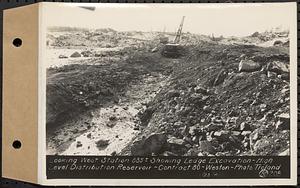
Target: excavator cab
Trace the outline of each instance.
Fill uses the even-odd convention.
[[[168,43],[170,44],[166,44],[163,48],[161,52],[161,53],[164,57],[173,58],[177,58],[181,56],[183,51],[183,47],[181,45],[177,44],[176,44]]]

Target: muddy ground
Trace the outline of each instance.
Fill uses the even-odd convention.
[[[110,62],[104,61],[100,58],[91,58],[88,63],[78,63],[56,67],[49,67],[47,72],[47,154],[80,155],[193,155],[199,156],[206,155],[289,155],[289,73],[280,68],[271,66],[273,62],[280,62],[288,67],[289,61],[288,48],[280,46],[262,47],[253,45],[233,44],[224,44],[213,41],[209,42],[201,41],[194,45],[185,46],[186,52],[183,56],[177,59],[172,59],[161,56],[160,49],[154,52],[146,48],[141,49],[125,58]],[[250,61],[255,63],[259,68],[251,70],[239,70],[241,61]]]
[[[123,145],[132,140],[136,135],[138,128],[137,122],[139,121],[136,116],[138,112],[145,110],[147,105],[162,88],[166,84],[170,74],[173,60],[166,58],[163,62],[157,61],[160,54],[144,53],[142,54],[133,56],[126,61],[113,64],[87,65],[83,64],[76,64],[66,65],[61,67],[48,69],[47,90],[47,133],[48,153],[79,154],[110,154],[121,149]],[[109,140],[110,145],[106,145],[104,150],[97,149],[95,142],[101,140]]]

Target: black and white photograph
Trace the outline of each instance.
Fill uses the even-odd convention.
[[[290,106],[290,27],[287,15],[275,13],[283,9],[278,6],[268,11],[262,6],[234,6],[225,8],[220,5],[213,8],[185,6],[157,6],[150,8],[146,6],[128,6],[127,8],[75,7],[64,7],[63,15],[74,14],[78,15],[77,19],[71,19],[67,22],[60,20],[59,15],[50,17],[47,26],[43,64],[46,66],[46,142],[48,155],[145,156],[289,156],[291,143]]]

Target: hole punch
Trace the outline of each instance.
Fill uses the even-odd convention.
[[[13,41],[13,45],[16,47],[20,47],[22,44],[22,40],[19,38],[15,38]]]
[[[19,140],[15,140],[12,145],[14,147],[12,148],[19,149],[20,149],[22,144],[21,143]]]

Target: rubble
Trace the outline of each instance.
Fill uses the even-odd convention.
[[[250,125],[248,123],[244,122],[243,121],[240,125],[240,130],[243,131],[249,131],[250,129]]]
[[[272,61],[274,62],[270,62],[267,67],[267,70],[274,72],[278,74],[287,73],[289,72],[288,66],[284,63],[279,61]]]
[[[200,141],[199,144],[199,154],[200,152],[204,153],[215,154],[216,152],[214,148],[211,143],[212,142],[206,141]]]
[[[79,141],[78,140],[76,145],[77,149],[78,147],[82,147],[84,145]]]
[[[280,156],[289,156],[290,154],[290,149],[286,149],[286,150],[278,154]]]
[[[166,133],[180,140],[181,148],[188,149],[185,154],[194,156],[214,154],[221,155],[264,155],[269,154],[278,155],[279,150],[273,148],[274,142],[273,135],[287,139],[286,133],[280,132],[286,130],[281,128],[277,130],[275,124],[278,120],[269,109],[278,109],[277,103],[273,102],[283,98],[289,101],[286,89],[282,93],[279,88],[286,88],[289,84],[275,76],[267,76],[267,71],[259,71],[263,67],[268,67],[267,64],[277,58],[281,58],[286,62],[285,54],[264,52],[264,48],[250,47],[244,48],[241,46],[235,49],[234,59],[233,63],[221,64],[213,64],[218,57],[218,50],[214,49],[212,57],[212,61],[207,60],[210,68],[206,68],[204,64],[196,63],[204,56],[196,56],[194,63],[191,59],[189,63],[181,64],[182,68],[174,72],[175,75],[170,85],[159,93],[149,107],[156,110],[152,114],[148,123],[145,129],[156,129],[155,122],[166,121],[166,123],[161,124],[162,130],[171,130]],[[239,69],[235,60],[237,58],[249,56],[251,50],[256,51],[252,56],[256,58],[260,57],[259,63],[252,60],[241,60]],[[278,148],[285,148],[289,145],[284,141],[279,144]],[[283,102],[280,108],[286,110],[289,108],[287,103]],[[182,143],[187,142],[191,148],[188,148]],[[227,47],[229,53],[233,51],[232,47]],[[228,60],[222,55],[223,61]],[[223,46],[220,54],[224,53]],[[227,54],[227,58],[232,57]],[[176,154],[176,150],[171,152]],[[268,72],[276,73],[270,70]],[[267,139],[268,136],[273,139]],[[189,67],[193,67],[192,71]]]
[[[241,60],[239,64],[239,72],[250,72],[259,70],[261,67],[261,65],[259,63],[255,62],[252,60]]]
[[[81,54],[78,52],[74,52],[73,55],[72,53],[70,57],[74,58],[81,57]]]
[[[132,147],[131,148],[131,154],[134,155],[141,156],[146,155],[150,155],[153,153],[158,153],[164,148],[167,143],[167,138],[166,134],[162,133],[153,133],[148,137],[144,139],[133,143]]]
[[[186,142],[182,139],[179,139],[175,137],[172,137],[170,138],[166,141],[170,144],[173,144],[182,145]]]
[[[60,56],[57,58],[62,59],[69,58],[67,56],[63,55],[59,55]]]
[[[274,79],[278,76],[277,75],[275,72],[267,71],[267,77],[270,78]]]
[[[117,123],[116,121],[110,121],[106,124],[108,128],[109,126],[110,128],[114,127]]]
[[[81,54],[83,57],[90,57],[94,56],[93,52],[89,50],[85,50],[87,51],[82,51]]]
[[[156,46],[129,48],[130,54],[128,59],[111,63],[96,64],[99,60],[93,60],[96,65],[72,65],[48,69],[47,94],[52,100],[47,101],[47,127],[61,126],[68,111],[72,111],[68,118],[74,118],[79,114],[89,110],[119,103],[130,85],[154,74],[161,73],[168,76],[168,82],[157,91],[153,100],[145,102],[138,107],[134,106],[134,110],[139,111],[130,129],[137,134],[134,140],[127,145],[123,152],[129,155],[141,156],[146,155],[179,156],[238,155],[284,155],[289,147],[290,118],[288,113],[290,100],[289,95],[289,56],[286,51],[276,46],[270,47],[262,47],[251,44],[251,40],[265,42],[269,42],[277,38],[268,33],[254,33],[253,35],[242,40],[250,40],[249,44],[225,44],[221,42],[202,41],[186,47],[186,55],[178,59],[170,60],[161,56],[158,48],[150,52]],[[87,46],[80,54],[85,57],[96,56],[100,59],[106,56],[110,57],[124,52],[91,52]],[[114,33],[115,37],[107,37],[112,41],[98,45],[112,47],[122,43],[122,39],[114,43],[113,39],[121,34],[114,31],[97,31],[105,34]],[[95,143],[99,149],[104,148],[109,144],[110,140],[100,140]],[[106,125],[113,128],[119,117],[109,117]],[[103,38],[89,31],[86,35],[96,39]],[[65,36],[70,46],[79,45],[72,41],[69,36]],[[122,110],[130,111],[132,107],[124,106]],[[60,44],[57,39],[55,45],[61,46],[68,44]],[[87,41],[82,44],[89,46]]]

